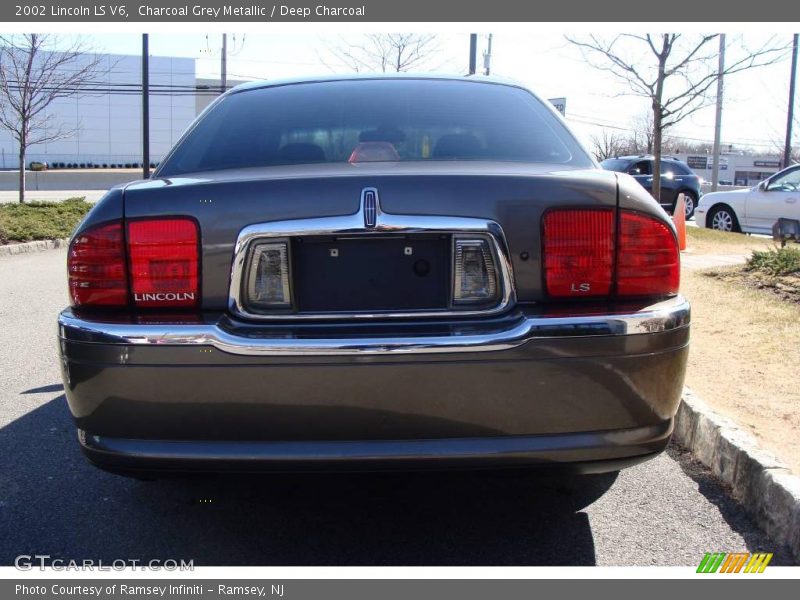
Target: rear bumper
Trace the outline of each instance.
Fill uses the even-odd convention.
[[[587,306],[570,313],[520,309],[502,318],[442,323],[433,322],[371,326],[358,324],[320,326],[276,325],[272,326],[247,324],[216,315],[177,322],[159,318],[102,320],[79,317],[68,309],[59,316],[59,336],[62,341],[118,346],[155,347],[209,347],[230,355],[271,357],[292,356],[334,356],[471,353],[495,352],[514,349],[535,341],[568,338],[619,336],[673,331],[689,326],[690,308],[685,298],[678,297],[643,307],[633,305],[621,306],[614,310],[599,306]]]
[[[206,315],[187,323],[173,317],[114,320],[65,311],[59,318],[61,361],[67,397],[86,454],[94,463],[112,470],[276,470],[374,468],[460,468],[535,465],[567,465],[584,470],[602,470],[645,458],[663,449],[669,438],[682,387],[688,349],[689,305],[680,297],[651,306],[583,307],[580,312],[555,314],[536,307],[520,308],[505,316],[484,320],[379,324],[249,325],[221,315]]]
[[[624,430],[543,436],[513,436],[427,440],[398,440],[290,442],[172,441],[124,439],[90,435],[79,429],[79,438],[83,452],[94,465],[110,471],[124,473],[206,472],[229,473],[306,471],[356,471],[436,469],[465,469],[521,467],[563,470],[580,473],[601,473],[633,465],[648,459],[664,449],[672,433],[674,420],[670,419],[658,425]]]

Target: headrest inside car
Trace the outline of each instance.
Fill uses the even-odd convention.
[[[450,134],[440,137],[434,148],[433,153],[433,158],[472,158],[484,156],[485,152],[480,140],[476,136],[469,134]]]

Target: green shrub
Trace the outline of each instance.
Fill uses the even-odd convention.
[[[759,271],[772,276],[779,276],[800,273],[800,248],[796,247],[789,246],[782,248],[771,249],[764,251],[753,251],[752,255],[747,262],[747,269],[753,271]]]
[[[0,228],[4,231],[5,241],[0,243],[7,243],[11,241],[23,242],[37,240],[64,238],[69,236],[75,227],[93,205],[81,198],[71,198],[62,202],[34,202],[22,204],[17,203],[0,205]]]

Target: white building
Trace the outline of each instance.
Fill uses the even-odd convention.
[[[142,141],[141,56],[104,55],[103,59],[107,73],[91,83],[98,88],[97,92],[56,100],[50,105],[49,113],[53,122],[75,131],[73,136],[58,141],[29,146],[25,162],[44,161],[52,165],[58,163],[102,166],[139,164],[142,159]],[[196,115],[195,99],[196,91],[195,59],[189,58],[150,57],[150,154],[152,162],[158,162],[177,140]],[[0,129],[0,168],[12,169],[18,166],[18,147],[9,131]]]
[[[720,159],[719,180],[721,185],[752,186],[782,169],[782,160],[774,155],[745,155],[733,153],[723,153]],[[707,181],[712,182],[713,156],[702,154],[677,154],[677,158],[687,163],[690,168],[700,177]]]

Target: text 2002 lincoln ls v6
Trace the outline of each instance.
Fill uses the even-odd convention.
[[[673,225],[658,204],[629,176],[600,170],[550,107],[522,87],[488,79],[401,77],[372,77],[248,84],[226,93],[199,117],[149,180],[111,189],[76,229],[68,253],[70,307],[59,316],[60,353],[67,398],[85,455],[96,465],[112,471],[136,475],[182,471],[269,471],[309,469],[456,468],[559,465],[585,472],[612,471],[655,455],[667,445],[680,397],[688,351],[689,305],[679,294],[679,254]]]

